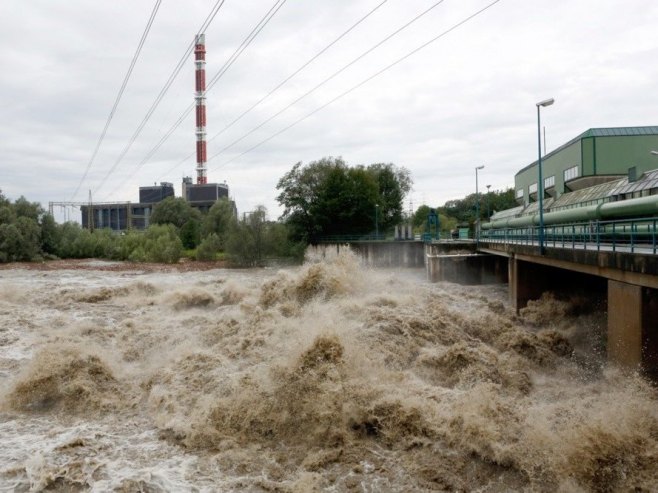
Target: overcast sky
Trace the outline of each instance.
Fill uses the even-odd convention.
[[[389,162],[410,169],[415,186],[404,207],[441,204],[475,191],[475,166],[482,165],[479,190],[510,188],[515,173],[537,158],[536,102],[554,96],[556,105],[541,110],[549,151],[591,127],[658,125],[658,2],[651,0],[503,0],[345,96],[254,149],[259,144],[491,3],[493,0],[447,0],[306,97],[234,145],[229,146],[438,1],[434,0],[387,0],[372,15],[242,119],[209,142],[209,182],[227,182],[241,213],[263,203],[275,219],[280,213],[275,184],[298,161],[308,163],[326,156],[340,156],[350,165]],[[178,196],[182,177],[195,175],[194,144],[194,116],[191,112],[151,158],[147,155],[194,101],[194,56],[189,56],[174,83],[123,159],[119,158],[210,11],[216,0],[162,0],[148,37],[103,142],[86,178],[82,180],[156,0],[1,0],[0,15],[0,191],[13,200],[22,195],[47,207],[49,201],[86,201],[91,189],[94,201],[138,201],[138,187],[164,181],[173,182]],[[212,137],[383,1],[379,0],[288,0],[208,94],[208,138]],[[275,2],[271,0],[227,0],[206,32],[207,80],[212,78]]]

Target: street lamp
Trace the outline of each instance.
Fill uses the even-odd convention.
[[[375,218],[376,234],[376,238],[374,239],[378,239],[378,210],[379,204],[375,204]]]
[[[543,201],[544,187],[542,173],[541,150],[541,135],[540,112],[540,108],[549,106],[554,103],[554,98],[550,98],[536,103],[537,111],[538,137],[538,183],[539,209],[539,239],[540,255],[544,255],[544,229],[543,206]]]
[[[487,216],[488,222],[490,219],[490,189],[491,185],[489,183],[487,186],[486,184],[487,192]]]
[[[478,187],[478,170],[484,169],[484,165],[480,165],[482,166],[475,167],[476,183],[476,221],[475,226],[476,244],[479,240],[479,215],[480,203]]]

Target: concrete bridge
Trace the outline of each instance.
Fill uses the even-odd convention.
[[[566,286],[580,286],[591,292],[603,293],[607,300],[607,352],[610,360],[627,367],[644,369],[654,374],[658,368],[658,256],[645,253],[631,252],[624,248],[612,250],[608,248],[587,248],[587,244],[580,248],[546,247],[542,253],[536,244],[524,245],[495,241],[479,240],[478,252],[507,259],[510,302],[517,310],[525,306],[529,300],[539,298],[544,291],[560,291]]]
[[[348,247],[356,252],[370,265],[380,267],[425,267],[429,281],[449,281],[463,284],[508,283],[510,303],[517,311],[526,306],[529,300],[537,299],[546,291],[562,292],[566,287],[581,287],[583,291],[607,300],[607,352],[610,360],[630,368],[642,368],[651,373],[658,373],[658,255],[646,251],[621,247],[609,248],[604,245],[573,244],[547,246],[542,253],[536,243],[519,244],[484,238],[477,241],[444,241],[428,244],[418,241],[401,241],[351,242]],[[317,251],[335,253],[346,246],[337,244],[316,246]]]

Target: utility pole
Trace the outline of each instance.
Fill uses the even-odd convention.
[[[89,191],[88,213],[88,229],[93,232],[94,228],[93,211],[92,193],[90,189]]]

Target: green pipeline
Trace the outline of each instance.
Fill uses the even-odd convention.
[[[621,218],[635,218],[647,216],[658,215],[658,196],[650,196],[576,208],[544,213],[543,217],[545,225],[549,225]],[[539,213],[518,217],[505,218],[482,224],[482,230],[493,229],[516,228],[539,225]]]

